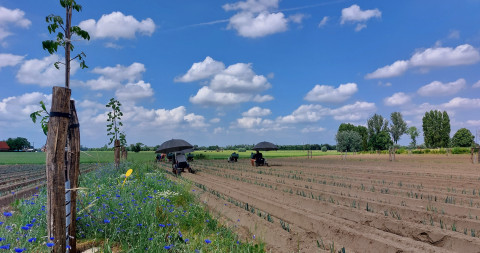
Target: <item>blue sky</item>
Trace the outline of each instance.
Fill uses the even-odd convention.
[[[80,70],[77,63],[73,65],[71,79],[72,96],[76,102],[81,128],[81,144],[88,147],[98,147],[107,144],[105,104],[113,97],[122,102],[124,129],[129,144],[139,142],[155,146],[170,138],[181,138],[198,145],[252,144],[265,140],[279,144],[334,143],[336,131],[342,122],[365,126],[367,119],[376,113],[388,118],[392,112],[400,111],[409,125],[421,129],[421,119],[425,112],[434,109],[448,111],[452,128],[451,136],[460,128],[465,127],[475,134],[480,127],[480,1],[476,0],[332,1],[307,0],[183,1],[77,1],[84,7],[82,12],[73,14],[73,23],[90,32],[90,42],[74,41],[76,53],[85,51],[88,69]],[[39,109],[41,99],[50,105],[52,86],[64,86],[64,73],[55,69],[52,64],[63,57],[63,50],[52,56],[42,49],[41,41],[55,38],[48,33],[45,17],[51,13],[64,16],[58,1],[0,0],[0,140],[18,136],[25,137],[39,147],[46,141],[39,125],[31,122],[28,114]],[[409,136],[403,135],[399,144],[409,144]]]

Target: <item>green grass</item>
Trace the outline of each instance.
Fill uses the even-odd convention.
[[[114,169],[112,164],[103,165],[98,170],[81,176],[77,207],[77,236],[79,243],[95,241],[106,252],[111,252],[113,248],[120,248],[121,252],[142,252],[148,249],[157,252],[221,252],[264,252],[264,244],[258,239],[241,242],[231,228],[224,226],[210,215],[192,192],[191,185],[187,183],[176,183],[167,179],[165,170],[159,168],[152,163],[144,162],[140,163],[123,163],[120,169]],[[46,215],[45,211],[46,193],[43,188],[39,195],[24,201],[17,201],[13,206],[12,215],[8,217],[4,215],[0,216],[0,228],[2,232],[0,246],[7,245],[9,250],[24,249],[28,252],[47,252],[51,251],[45,244],[50,241],[46,235]],[[132,168],[133,172],[122,187],[125,170]]]
[[[7,164],[45,164],[45,152],[0,152],[0,165]],[[82,151],[80,157],[81,155],[80,163],[111,163],[114,159],[114,151]],[[227,159],[231,153],[236,152],[240,155],[239,159],[250,158],[250,154],[256,151],[250,150],[243,152],[239,152],[235,150],[226,150],[221,152],[211,151],[197,151],[193,153],[196,155],[203,155],[208,159]],[[264,158],[287,157],[294,157],[307,156],[307,151],[297,150],[299,151],[280,150],[282,151],[262,151]],[[133,152],[128,152],[128,162],[134,162],[153,161],[156,155],[154,151],[142,151],[137,153]],[[335,151],[324,152],[320,151],[313,151],[313,156],[330,155],[340,154]]]

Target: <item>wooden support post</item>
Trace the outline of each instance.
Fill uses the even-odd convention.
[[[48,125],[47,143],[46,164],[47,188],[47,223],[48,241],[53,243],[52,252],[66,252],[66,247],[65,190],[65,151],[67,135],[67,131],[69,120],[71,89],[60,87],[53,87],[52,98],[52,103]]]
[[[70,252],[77,252],[76,247],[76,198],[77,194],[78,182],[80,171],[79,167],[80,155],[80,134],[79,123],[75,106],[75,101],[71,99],[70,104],[70,113],[71,117],[69,122],[68,135],[67,148],[68,152],[67,159],[67,168],[70,185],[70,189],[75,189],[69,191],[71,192],[66,194],[70,194],[70,208],[66,208],[67,212],[66,215],[67,215],[66,219],[68,230],[69,239]],[[70,210],[70,214],[69,216],[68,210]]]
[[[114,151],[115,167],[118,168],[119,168],[120,160],[120,140],[115,140],[114,145]]]
[[[123,160],[127,160],[127,151],[125,147],[123,146],[122,145],[121,152],[121,156]]]

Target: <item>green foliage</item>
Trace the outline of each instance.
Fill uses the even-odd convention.
[[[419,133],[416,127],[415,126],[411,126],[413,127],[408,128],[406,132],[409,136],[410,134],[411,140],[412,140],[410,144],[412,148],[416,148],[416,139],[419,135]]]
[[[452,146],[455,147],[471,147],[474,143],[474,136],[469,130],[465,128],[461,128],[455,133],[452,139]]]
[[[406,133],[407,128],[407,124],[406,123],[403,119],[402,114],[399,112],[392,112],[390,120],[391,118],[392,123],[390,125],[390,132],[394,141],[396,145],[398,141],[403,134]]]
[[[7,144],[10,148],[10,150],[18,151],[21,150],[28,148],[32,147],[31,146],[30,142],[25,138],[21,137],[16,137],[18,138],[8,138],[6,142]]]
[[[141,151],[142,150],[142,146],[144,146],[144,144],[142,143],[136,143],[135,145],[131,144],[130,147],[130,148],[132,151],[137,153]]]
[[[120,126],[123,126],[123,123],[120,121],[123,114],[120,109],[121,103],[113,98],[111,98],[109,102],[106,106],[107,108],[111,108],[113,110],[110,112],[108,112],[108,117],[107,122],[109,122],[107,125],[107,136],[111,136],[110,139],[109,145],[120,138],[120,143],[123,143],[124,146],[126,142],[125,135],[123,132],[120,132]]]
[[[40,101],[41,109],[42,110],[36,111],[30,114],[30,118],[32,119],[33,123],[36,123],[37,119],[41,117],[41,121],[40,121],[42,129],[45,135],[47,135],[48,131],[48,124],[49,114],[43,101]]]
[[[361,147],[361,142],[362,138],[361,138],[360,134],[355,131],[351,130],[346,130],[348,131],[342,131],[337,133],[336,137],[337,145],[337,150],[341,152],[355,151],[359,151]]]
[[[369,149],[374,150],[385,150],[393,144],[391,140],[388,125],[388,120],[377,114],[374,114],[367,122],[368,127],[367,132],[368,130],[368,145]]]
[[[345,131],[354,131],[360,134],[362,140],[361,141],[361,148],[360,150],[366,151],[368,148],[368,131],[366,127],[362,126],[354,126],[353,124],[347,123],[341,123],[339,127],[338,132]]]
[[[445,110],[443,113],[437,110],[431,110],[430,112],[426,112],[422,120],[422,126],[424,134],[424,141],[426,146],[430,148],[443,147],[448,147],[450,139],[450,123],[449,116]]]
[[[66,20],[64,21],[62,17],[57,15],[52,14],[48,15],[45,19],[48,24],[47,28],[50,34],[56,34],[55,40],[46,40],[42,42],[42,48],[50,53],[48,54],[53,54],[57,52],[59,46],[63,47],[65,51],[65,62],[58,61],[54,63],[55,68],[59,69],[59,64],[67,65],[73,60],[78,59],[80,62],[80,67],[83,69],[88,67],[85,62],[86,53],[81,52],[71,59],[69,51],[73,51],[74,47],[71,43],[72,35],[76,35],[85,40],[90,40],[90,37],[88,33],[77,26],[71,26],[72,9],[80,12],[82,8],[81,5],[77,4],[75,0],[61,0],[60,5],[66,9]],[[69,76],[69,69],[65,69],[66,72]],[[69,82],[64,85],[69,88]]]
[[[326,146],[322,146],[321,151],[323,152],[327,152],[327,150],[328,150]]]

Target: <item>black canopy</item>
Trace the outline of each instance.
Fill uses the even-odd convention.
[[[264,141],[257,144],[253,147],[253,150],[262,151],[278,150],[278,148],[275,144],[268,142]]]
[[[156,151],[156,153],[166,153],[180,151],[187,149],[192,149],[193,147],[191,144],[184,140],[180,139],[172,139],[168,141],[166,141],[160,145],[160,146]]]

